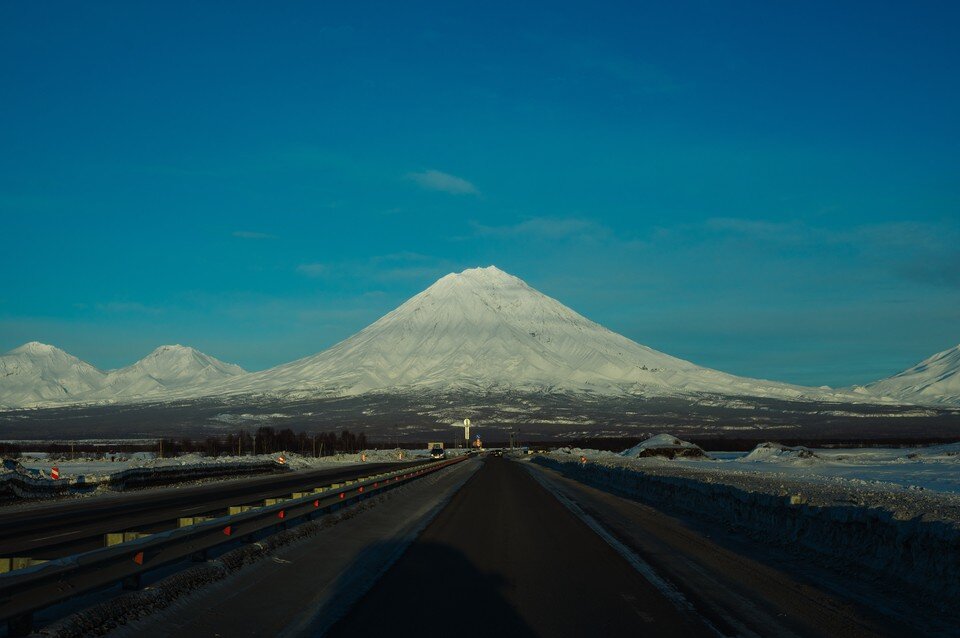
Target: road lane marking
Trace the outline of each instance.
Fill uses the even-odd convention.
[[[79,532],[75,531],[70,531],[54,535],[44,537],[34,538],[33,541],[43,541],[70,535],[74,535]]]
[[[699,614],[691,602],[671,583],[663,578],[645,561],[637,554],[609,532],[594,518],[588,514],[544,476],[530,467],[525,467],[530,475],[572,513],[603,539],[612,548],[624,558],[627,562],[675,606],[682,611],[695,615],[707,628],[718,636],[725,637],[724,633],[719,630],[706,618]]]

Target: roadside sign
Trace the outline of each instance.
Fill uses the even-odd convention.
[[[469,418],[465,418],[463,422],[465,427],[469,428],[471,424],[471,420]]]
[[[284,455],[282,454],[278,456],[277,461],[278,463],[282,465],[286,463],[286,459]]]
[[[60,478],[60,474],[59,469],[57,466],[55,466],[51,468],[51,478],[55,480],[57,480]]]

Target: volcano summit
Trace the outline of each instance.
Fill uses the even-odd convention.
[[[643,346],[593,322],[500,269],[492,266],[449,274],[363,330],[324,352],[261,372],[244,375],[217,386],[217,394],[263,394],[293,398],[313,396],[352,396],[374,391],[404,393],[431,390],[509,391],[648,396],[678,396],[702,393],[798,400],[857,400],[857,396],[774,382],[743,378],[699,366]]]

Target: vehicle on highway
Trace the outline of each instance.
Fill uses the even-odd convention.
[[[436,446],[431,449],[430,454],[431,458],[436,459],[442,459],[446,458],[446,454],[443,447]]]

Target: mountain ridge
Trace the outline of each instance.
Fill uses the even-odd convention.
[[[938,401],[943,407],[960,403],[953,385],[945,384],[923,392],[896,388],[882,380],[866,386],[833,390],[737,376],[697,365],[645,346],[599,325],[495,266],[448,274],[352,336],[323,351],[260,372],[248,372],[183,345],[161,346],[131,366],[104,372],[52,346],[31,342],[0,356],[0,405],[9,408],[95,403],[178,400],[245,396],[290,399],[356,396],[372,392],[417,393],[461,389],[476,392],[515,391],[639,397],[692,397],[708,395],[833,403],[912,403]],[[960,384],[960,345],[945,365]],[[947,350],[913,367],[940,365]]]
[[[860,386],[852,386],[852,391],[867,395],[889,397],[895,400],[923,405],[940,406],[960,406],[960,344],[935,354],[914,365],[892,376]]]
[[[246,373],[238,366],[222,362],[191,347],[176,345],[161,346],[133,364],[119,369],[103,371],[52,345],[31,341],[0,356],[0,407],[13,408],[92,403],[108,403],[126,399],[135,400],[157,396],[198,383],[202,385],[215,383],[225,378]]]

